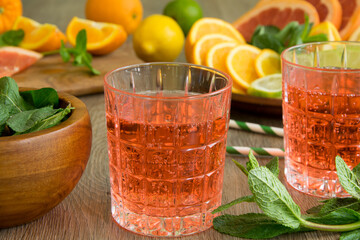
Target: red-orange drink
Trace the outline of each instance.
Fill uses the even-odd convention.
[[[184,90],[155,90],[147,91],[141,90],[138,94],[117,92],[105,87],[106,101],[110,175],[113,219],[121,226],[129,230],[146,235],[159,236],[177,236],[186,235],[202,231],[212,226],[213,213],[210,212],[220,205],[221,201],[222,183],[225,160],[225,148],[229,117],[230,91],[228,79],[221,74],[205,68],[201,70],[205,74],[216,74],[219,79],[218,86],[223,86],[223,92],[208,95],[189,91],[193,86]],[[189,65],[173,65],[168,68],[185,68],[189,72]],[[159,67],[164,68],[161,64],[153,64],[153,68]],[[196,75],[191,75],[192,81]]]
[[[343,197],[348,195],[339,182],[336,174],[335,159],[337,155],[341,156],[351,169],[360,163],[360,74],[358,56],[360,45],[341,42],[337,43],[331,43],[300,45],[285,51],[282,56],[283,60],[283,104],[284,138],[286,156],[285,161],[285,173],[288,183],[296,189],[307,194],[323,197]]]

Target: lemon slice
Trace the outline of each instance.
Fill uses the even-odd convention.
[[[259,77],[265,77],[265,76],[277,73],[281,73],[281,70],[280,55],[276,52],[272,50],[268,49],[263,49],[260,54],[259,54],[255,60],[255,69]]]
[[[328,41],[341,41],[341,38],[339,33],[335,26],[330,22],[329,21],[325,21],[321,23],[312,28],[309,34],[309,36],[311,36],[319,34],[326,34],[328,39]]]
[[[262,97],[271,98],[281,98],[282,94],[282,75],[280,74],[272,74],[258,79],[251,83],[250,87],[248,88],[247,92],[249,95]]]

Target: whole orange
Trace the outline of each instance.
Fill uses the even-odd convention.
[[[11,29],[14,23],[17,18],[18,17],[22,15],[22,5],[21,0],[0,0],[0,34]]]
[[[143,9],[142,4],[140,0],[87,0],[85,12],[86,18],[95,21],[113,23],[118,24],[123,26],[128,34],[133,33],[140,23],[142,19],[143,13]]]

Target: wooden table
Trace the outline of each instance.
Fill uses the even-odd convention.
[[[133,234],[118,227],[112,220],[110,209],[110,192],[107,149],[104,102],[103,94],[81,96],[81,100],[85,102],[88,108],[91,118],[93,130],[93,142],[91,155],[86,170],[78,184],[70,195],[60,204],[44,216],[37,220],[21,226],[0,230],[0,240],[5,239],[122,239],[126,240],[149,239],[155,239]],[[24,7],[24,15],[40,22],[46,22],[57,24],[61,30],[65,30],[67,24],[73,16],[84,17],[85,0],[29,0],[23,1]],[[203,6],[204,16],[218,17],[230,22],[234,20],[256,4],[256,0],[197,0]],[[226,161],[223,192],[223,204],[241,196],[247,195],[251,192],[247,188],[246,179],[231,161],[232,157],[244,164],[246,161],[246,157],[239,157],[227,156]],[[228,145],[238,146],[267,147],[283,147],[283,142],[281,138],[235,130],[229,130],[228,139]],[[247,113],[231,108],[231,118],[246,121],[255,122],[267,125],[282,126],[281,116],[264,116]],[[295,234],[282,236],[275,239],[315,239],[330,240],[339,238],[338,234],[330,233],[310,232],[312,233]],[[144,7],[144,16],[156,13],[161,13],[168,0],[142,0]],[[202,239],[237,239],[220,233],[210,229],[202,233],[188,237],[180,238],[189,240]],[[289,188],[294,199],[304,210],[315,204],[317,200],[303,195]],[[229,209],[226,213],[235,214],[240,214],[248,212],[260,212],[255,204],[244,203]],[[270,159],[262,158],[260,162],[264,163]],[[180,55],[179,61],[184,61],[184,55]],[[281,159],[281,168],[283,171],[283,159]],[[284,178],[283,172],[280,177]]]

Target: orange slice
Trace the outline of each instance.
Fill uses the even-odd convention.
[[[326,34],[328,38],[328,41],[341,41],[341,38],[339,33],[335,26],[330,22],[329,21],[325,21],[312,28],[309,34],[311,36],[319,34]]]
[[[341,4],[343,14],[342,15],[342,22],[340,27],[339,30],[340,35],[343,40],[347,40],[352,33],[360,26],[360,0],[339,0],[340,6]]]
[[[242,89],[237,88],[233,86],[232,89],[232,93],[237,94],[245,95],[246,93],[246,91]]]
[[[256,57],[255,62],[255,69],[258,76],[259,77],[265,77],[265,76],[277,73],[281,73],[281,70],[280,55],[276,52],[272,50],[268,49],[263,49],[260,54]]]
[[[300,23],[304,23],[305,19],[305,15],[308,15],[310,21],[315,25],[319,23],[319,16],[314,6],[307,2],[302,0],[265,0],[267,1],[262,1],[258,4],[252,9],[236,20],[233,25],[243,36],[247,42],[250,42],[252,36],[254,31],[258,25],[273,25],[278,27],[281,29],[285,26],[292,21],[297,21]]]
[[[21,47],[26,49],[33,50],[41,52],[55,50],[60,48],[61,44],[61,40],[66,41],[65,35],[59,30],[57,26],[51,24],[45,23],[46,24],[41,24],[29,18],[21,16],[18,17],[13,26],[14,30],[20,29],[24,30],[25,34],[23,41],[18,45]]]
[[[74,17],[69,24],[66,31],[67,36],[70,43],[75,46],[76,42],[76,36],[80,30],[85,29],[87,34],[87,51],[93,54],[100,55],[107,54],[115,50],[121,46],[125,42],[127,38],[127,34],[123,27],[117,24],[97,22],[80,18]]]
[[[228,55],[226,61],[226,65],[228,72],[232,78],[234,87],[239,89],[243,88],[248,89],[251,82],[258,78],[255,68],[255,61],[256,57],[260,54],[261,50],[258,48],[248,44],[244,44],[236,47],[231,50]]]
[[[206,59],[206,63],[205,61],[206,66],[210,67],[215,68],[228,74],[226,66],[226,59],[229,52],[239,44],[236,42],[222,42],[224,43],[219,43],[210,48],[207,54]]]
[[[242,35],[229,23],[223,20],[215,18],[201,18],[193,24],[187,36],[185,43],[185,53],[187,61],[191,63],[191,57],[193,50],[192,50],[195,44],[199,39],[205,35],[215,33],[226,35],[236,40],[241,43],[246,43]]]
[[[232,38],[225,35],[219,34],[209,34],[202,37],[195,43],[191,57],[192,63],[201,65],[205,65],[206,61],[206,56],[209,51],[210,48],[215,45],[219,43],[230,42],[236,43],[236,40]]]

